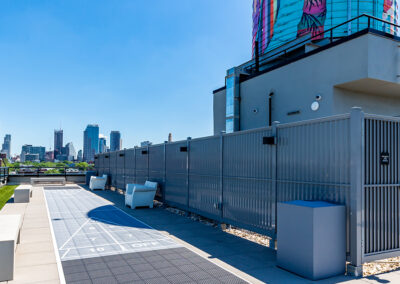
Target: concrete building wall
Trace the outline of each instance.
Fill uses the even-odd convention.
[[[240,85],[240,129],[243,130],[267,126],[269,114],[268,98],[270,91],[275,91],[272,100],[272,121],[279,121],[283,123],[310,119],[349,112],[352,106],[360,106],[367,112],[378,114],[394,116],[400,115],[400,85],[397,81],[398,79],[400,59],[398,41],[374,34],[366,34],[279,68],[244,81]],[[214,135],[225,129],[225,90],[220,90],[214,94]],[[320,106],[317,111],[311,110],[311,103],[315,101],[318,94],[323,98],[319,102]]]

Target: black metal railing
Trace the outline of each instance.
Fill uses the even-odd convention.
[[[0,183],[6,183],[8,178],[8,168],[6,167],[0,167]]]
[[[94,167],[85,167],[87,168],[79,167],[33,167],[35,166],[29,167],[14,167],[10,166],[12,167],[8,167],[8,175],[11,176],[66,176],[81,175],[85,175],[87,170],[92,170]]]
[[[336,41],[347,37],[359,32],[366,31],[372,31],[384,33],[395,37],[399,31],[400,33],[400,25],[395,24],[367,14],[363,14],[346,21],[327,30],[312,36],[305,36],[305,39],[297,38],[277,47],[272,49],[266,53],[258,56],[257,59],[253,59],[237,67],[251,74],[258,72],[260,67],[272,61],[281,59],[282,60],[289,59],[288,54],[310,42],[317,42],[320,47],[330,44]],[[343,29],[344,27],[347,27],[344,32]]]

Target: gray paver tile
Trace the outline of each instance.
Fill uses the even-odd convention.
[[[106,269],[102,269],[98,270],[88,270],[88,275],[89,273],[90,278],[98,278],[108,276],[113,276],[110,270]]]
[[[204,271],[195,271],[193,272],[187,273],[188,276],[194,280],[201,280],[210,278],[214,278],[210,274]]]
[[[157,278],[162,277],[162,275],[158,272],[155,270],[150,270],[152,271],[147,271],[137,272],[137,273],[141,279],[146,280],[146,279]]]
[[[178,268],[174,267],[171,267],[167,268],[159,269],[158,272],[165,276],[173,275],[177,274],[181,274],[182,273]]]
[[[106,265],[111,268],[116,267],[125,266],[129,264],[124,260],[115,260],[113,261],[106,261]]]
[[[145,282],[147,284],[168,284],[172,282],[170,282],[165,278],[162,277],[158,278],[146,279]]]
[[[111,268],[111,272],[115,275],[120,275],[124,274],[133,273],[133,269],[129,266],[127,265],[123,265],[125,266],[113,267]]]
[[[190,278],[190,277],[185,274],[181,273],[182,274],[176,274],[165,276],[166,279],[172,283],[181,283],[190,282],[194,280]]]
[[[86,267],[82,265],[73,265],[69,266],[63,267],[64,274],[75,273],[82,272],[86,272]]]
[[[64,275],[67,282],[70,281],[77,281],[81,280],[90,279],[90,277],[88,273],[86,272],[80,272],[76,273],[73,273]]]
[[[99,278],[92,278],[92,282],[96,284],[118,284],[118,281],[113,277],[101,277]]]
[[[132,272],[133,273],[123,274],[115,275],[115,277],[119,282],[124,283],[129,283],[136,282],[136,280],[141,280],[141,278],[136,273]]]
[[[102,262],[98,262],[100,263],[94,263],[88,264],[87,263],[86,268],[88,271],[95,270],[102,270],[100,269],[108,270],[108,268],[106,264]]]
[[[150,271],[155,269],[149,264],[140,264],[136,265],[131,265],[131,267],[135,272]]]

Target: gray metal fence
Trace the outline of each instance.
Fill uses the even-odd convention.
[[[285,124],[276,123],[271,127],[201,138],[123,150],[117,153],[100,154],[96,156],[96,168],[99,173],[111,175],[111,186],[123,189],[127,183],[144,183],[147,179],[158,182],[161,187],[158,197],[168,204],[220,221],[265,234],[275,239],[277,214],[276,209],[277,202],[292,200],[322,200],[347,205],[347,248],[348,258],[354,266],[359,266],[365,261],[392,255],[399,255],[400,236],[399,211],[399,135],[400,120],[396,119],[365,115],[360,109],[354,108],[350,114],[308,121]],[[389,155],[389,164],[381,163]]]

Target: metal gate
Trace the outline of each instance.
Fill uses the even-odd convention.
[[[370,115],[366,115],[365,120],[365,153],[364,184],[363,189],[364,209],[364,261],[370,261],[375,259],[399,254],[400,244],[399,240],[400,236],[399,231],[400,227],[399,218],[400,211],[399,156],[399,138],[400,120],[393,118],[384,118]]]

